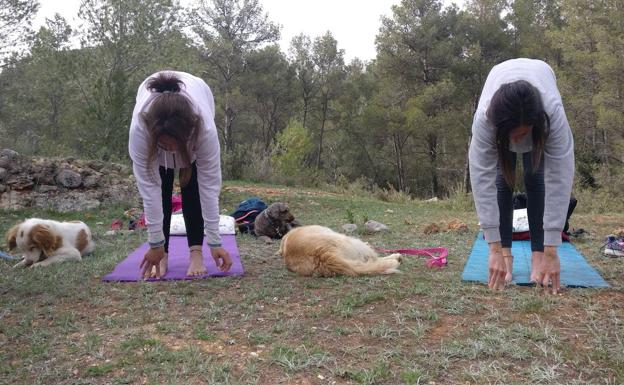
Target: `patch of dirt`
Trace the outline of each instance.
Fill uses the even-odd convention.
[[[278,197],[285,196],[289,197],[298,196],[314,196],[318,197],[341,196],[339,194],[321,191],[303,191],[292,188],[276,188],[253,186],[228,186],[223,188],[226,191],[240,194],[241,193],[264,197]]]

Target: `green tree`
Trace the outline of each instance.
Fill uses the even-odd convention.
[[[127,145],[127,134],[137,87],[145,76],[152,73],[163,52],[166,52],[167,39],[171,32],[177,28],[176,14],[180,10],[171,0],[83,0],[79,12],[79,17],[86,22],[86,29],[81,33],[82,56],[83,60],[74,80],[78,85],[85,104],[85,117],[82,123],[90,126],[91,135],[81,141],[85,151],[94,155],[107,156],[125,156]]]
[[[596,50],[596,72],[601,80],[599,90],[592,101],[597,113],[597,129],[602,133],[604,146],[601,153],[610,177],[621,176],[621,172],[615,172],[623,167],[624,159],[624,129],[622,125],[624,121],[624,57],[621,52],[624,45],[624,5],[619,1],[604,1],[602,10],[604,15],[602,23],[596,23],[595,28],[597,41]]]
[[[470,116],[476,111],[481,91],[488,73],[494,65],[512,57],[512,40],[508,28],[508,24],[503,18],[503,13],[506,9],[507,4],[506,0],[472,0],[466,3],[466,10],[461,13],[458,26],[462,37],[463,54],[461,59],[453,68],[452,75],[458,91],[457,97],[469,103],[466,107]],[[471,187],[467,154],[471,138],[471,120],[464,120],[465,134],[466,141],[462,153],[465,154],[465,162],[463,182],[466,192],[470,191]],[[466,109],[462,112],[466,116]]]
[[[272,45],[250,53],[246,59],[247,67],[241,87],[242,94],[250,96],[249,108],[254,114],[259,124],[251,124],[248,136],[254,139],[258,138],[268,153],[276,139],[276,135],[285,128],[293,112],[293,103],[295,99],[295,76],[294,71],[277,45]]]
[[[208,73],[217,80],[220,92],[221,106],[223,113],[223,124],[216,124],[220,130],[224,140],[224,149],[226,154],[235,147],[234,124],[238,109],[234,101],[234,96],[238,91],[240,78],[245,70],[245,58],[249,53],[263,44],[275,42],[279,39],[279,26],[269,20],[258,0],[199,0],[198,6],[191,9],[189,16],[193,31],[200,39],[204,58],[209,65]]]
[[[336,151],[336,158],[331,160],[335,164],[334,177],[334,182],[341,178],[352,180],[365,177],[376,183],[384,184],[383,173],[383,166],[378,160],[375,136],[383,125],[377,124],[382,113],[372,102],[378,91],[378,83],[373,70],[375,64],[370,64],[365,67],[364,63],[358,59],[354,59],[345,69],[346,77],[342,85],[342,90],[335,103],[337,118],[336,146],[340,150]]]
[[[311,107],[312,101],[315,97],[318,91],[318,74],[316,70],[312,52],[312,42],[310,38],[304,34],[300,34],[292,39],[289,50],[289,57],[296,74],[296,77],[302,104],[302,115],[301,119],[304,127],[307,127],[308,119]]]
[[[305,161],[313,147],[312,140],[309,132],[299,121],[291,121],[289,125],[278,135],[273,151],[272,161],[275,171],[286,181],[291,182],[299,177],[299,182],[305,179],[306,175],[310,172],[306,170]]]
[[[36,0],[0,0],[0,58],[3,59],[6,55],[8,51],[13,49],[24,41],[30,31],[31,20],[37,13],[40,3]]]
[[[605,138],[598,125],[598,112],[593,102],[600,89],[600,75],[597,69],[599,39],[597,25],[604,22],[604,12],[595,4],[580,0],[563,0],[561,11],[566,24],[561,29],[550,34],[555,45],[561,50],[563,59],[557,75],[558,83],[565,105],[567,116],[574,133],[577,158],[586,160],[591,163],[604,162],[606,154],[604,150]],[[590,163],[579,169],[590,170],[594,168]],[[586,175],[585,179],[592,179],[592,175]]]
[[[548,33],[550,31],[555,31],[561,28],[563,23],[561,15],[561,0],[514,0],[511,4],[509,12],[505,18],[511,26],[511,31],[513,46],[513,55],[516,57],[529,57],[543,60],[557,66],[561,59],[561,55],[560,51],[554,47]]]
[[[322,163],[323,149],[325,134],[327,127],[327,123],[331,113],[331,102],[336,98],[340,91],[345,74],[344,69],[344,50],[338,49],[337,42],[330,32],[320,37],[316,38],[313,45],[312,56],[318,76],[319,93],[318,94],[319,114],[319,125],[317,137],[317,150],[315,166],[320,170]]]
[[[7,102],[0,102],[0,116],[4,130],[13,138],[13,143],[7,143],[10,147],[17,148],[27,153],[41,153],[45,154],[66,153],[70,150],[68,144],[72,136],[68,126],[71,124],[70,111],[76,103],[76,90],[71,88],[68,82],[72,68],[72,53],[69,48],[69,40],[72,33],[71,29],[63,18],[56,14],[53,19],[48,19],[45,24],[33,37],[29,55],[16,61],[9,61],[2,74],[7,81],[1,97]]]
[[[396,168],[398,189],[403,191],[407,190],[406,151],[411,140],[417,146],[423,145],[430,156],[430,181],[434,195],[440,195],[442,191],[438,182],[438,147],[447,131],[442,130],[420,130],[413,124],[407,124],[406,112],[409,108],[408,101],[425,97],[429,89],[450,76],[451,70],[461,57],[462,51],[461,41],[457,37],[458,15],[456,7],[443,8],[440,0],[403,0],[399,6],[393,6],[393,17],[382,19],[382,27],[376,41],[378,53],[379,72],[384,74],[383,82],[388,85],[383,95],[383,104],[394,117],[388,119],[388,131],[391,135]],[[443,108],[428,110],[430,120],[436,120],[436,114],[442,112]],[[420,167],[415,162],[411,167]],[[424,124],[422,120],[415,121]]]

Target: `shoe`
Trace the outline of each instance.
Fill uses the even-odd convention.
[[[614,257],[624,257],[624,238],[618,238],[614,235],[610,235],[605,238],[605,244],[603,247],[604,249],[603,254]]]
[[[588,234],[588,232],[582,228],[580,228],[574,230],[568,234],[571,237],[579,239],[580,238],[585,238]]]

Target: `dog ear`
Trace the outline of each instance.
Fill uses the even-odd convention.
[[[286,203],[281,202],[277,202],[276,205],[276,211],[280,212],[278,213],[283,213],[287,211],[288,211],[288,207]]]
[[[55,235],[47,225],[38,224],[32,227],[29,235],[33,243],[39,247],[43,252],[46,256],[50,256],[54,251],[61,247],[62,243],[62,239],[59,235]]]
[[[7,246],[9,251],[13,250],[17,247],[17,243],[16,243],[18,231],[20,226],[20,224],[14,226],[7,232],[5,237]]]

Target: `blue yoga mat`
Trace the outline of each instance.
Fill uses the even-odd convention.
[[[570,287],[591,287],[606,288],[610,286],[600,275],[585,259],[571,243],[565,242],[558,248],[561,266],[561,284]],[[474,281],[487,283],[488,277],[488,246],[481,233],[479,233],[473,247],[462,274],[462,281]],[[512,245],[513,265],[513,283],[520,285],[530,285],[531,250],[530,241],[513,241]]]

